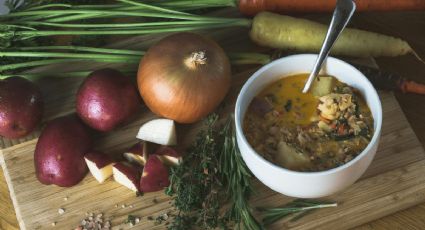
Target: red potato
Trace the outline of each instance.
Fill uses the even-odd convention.
[[[82,84],[77,92],[76,107],[77,112],[81,119],[88,125],[94,129],[101,131],[108,131],[112,130],[118,126],[127,122],[133,117],[140,107],[141,101],[135,82],[129,77],[114,69],[103,69],[92,72]]]
[[[144,141],[142,141],[134,145],[126,152],[123,155],[126,160],[132,163],[136,163],[142,166],[144,166],[148,158],[149,154],[149,153],[152,148],[148,148],[148,143]]]
[[[129,164],[125,162],[119,162],[113,166],[113,177],[115,181],[128,188],[136,192],[139,191],[138,187],[140,179],[140,172],[139,168],[133,165]]]
[[[38,87],[32,82],[20,77],[12,77],[4,80],[0,80],[0,136],[12,139],[20,138],[26,136],[34,130],[40,122],[43,114],[43,103],[42,94]]]
[[[169,166],[177,166],[181,163],[183,156],[184,155],[180,152],[182,151],[178,151],[173,148],[166,146],[161,146],[155,151],[155,155],[157,155],[161,161],[165,164]]]
[[[170,185],[168,168],[164,165],[157,155],[150,155],[148,160],[143,170],[143,174],[140,180],[140,191],[145,192],[152,192],[159,191],[166,187]]]
[[[98,152],[89,152],[84,157],[89,170],[95,179],[100,183],[102,183],[107,179],[112,176],[112,168],[114,163],[115,163],[113,159],[109,156],[105,154]]]
[[[87,173],[88,169],[84,159],[84,154],[90,151],[92,147],[92,142],[90,134],[87,127],[74,115],[62,117],[50,121],[42,132],[37,143],[34,156],[35,169],[37,178],[40,182],[47,185],[54,184],[63,187],[70,187],[79,183],[84,178]]]

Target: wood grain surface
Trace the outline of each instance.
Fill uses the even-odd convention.
[[[110,217],[115,229],[128,227],[124,222],[128,214],[144,217],[140,224],[136,225],[134,229],[164,229],[165,225],[155,225],[154,221],[150,221],[145,217],[150,216],[156,217],[171,210],[169,202],[170,198],[165,196],[163,192],[149,193],[137,198],[134,193],[112,180],[100,185],[89,175],[79,185],[69,188],[61,188],[53,185],[45,186],[38,182],[34,174],[33,155],[37,138],[2,150],[0,154],[0,161],[15,208],[20,229],[53,229],[51,223],[56,222],[55,229],[67,229],[77,226],[86,212],[103,213],[106,217]],[[425,201],[425,177],[420,176],[425,169],[425,157],[423,148],[415,136],[393,95],[389,93],[381,92],[380,96],[382,101],[384,116],[381,141],[380,147],[372,164],[359,182],[342,192],[327,198],[336,201],[340,204],[339,208],[318,211],[297,222],[290,222],[283,220],[273,225],[269,229],[280,229],[284,226],[296,229],[327,229],[338,224],[340,229],[348,229]],[[110,133],[97,137],[96,146],[102,151],[112,154],[120,154],[134,142],[138,127],[156,116],[145,108],[138,118],[128,125]],[[261,205],[272,207],[285,204],[291,199],[274,192],[257,181],[256,186],[257,194],[252,201],[255,206]],[[241,86],[253,72],[249,71],[234,76],[232,92],[227,99],[227,107],[232,110],[235,97]],[[189,127],[180,126],[179,133],[181,143],[190,143],[200,125],[193,125]],[[73,96],[71,92],[68,97],[61,101],[65,104],[73,104]],[[65,209],[65,215],[58,214],[59,207]],[[122,204],[134,206],[132,208],[121,208]],[[58,91],[62,88],[57,87],[54,91]],[[66,111],[73,112],[64,107]],[[63,200],[68,197],[67,201]]]
[[[400,37],[405,38],[421,56],[425,58],[425,18],[425,14],[421,13],[370,13],[355,16],[354,21],[355,25],[359,27]],[[380,218],[357,228],[359,229],[425,229],[425,204],[412,208],[408,209],[386,217],[383,216],[391,213],[381,213],[379,216],[372,212],[370,218],[366,218],[361,222],[365,223],[373,219]],[[425,101],[423,96],[396,94],[397,99],[400,103],[403,110],[423,146],[425,142]],[[424,82],[425,70],[425,65],[419,62],[412,57],[407,56],[398,58],[387,58],[377,59],[381,68],[402,74],[407,77]],[[4,177],[0,171],[0,229],[18,229],[18,226]],[[392,195],[384,196],[383,200],[387,199],[396,204],[401,201],[408,204],[413,201],[406,199],[410,194],[421,191],[417,190],[402,189]],[[410,171],[418,167],[422,167],[420,163],[411,163],[400,169],[401,171],[394,170],[386,173],[389,182],[391,177],[405,175],[405,179],[409,179]],[[240,47],[247,47],[247,43],[238,43],[233,46]],[[364,181],[368,180],[373,181],[373,172],[368,172],[370,177]],[[337,229],[342,226],[336,224],[331,229]],[[232,38],[223,42],[231,44]],[[326,217],[323,215],[321,222],[326,222]],[[421,194],[425,193],[424,191],[415,198],[422,199]],[[358,204],[359,208],[367,210],[367,208]],[[370,203],[369,208],[373,207],[375,203]],[[425,155],[416,151],[420,157]],[[422,180],[415,182],[424,184]],[[299,225],[289,225],[298,228]],[[353,219],[359,218],[353,215]],[[392,210],[393,206],[387,209]],[[331,210],[325,211],[324,209],[325,214]],[[381,188],[384,192],[386,188]],[[410,178],[412,181],[416,178]],[[401,156],[399,159],[404,160]]]

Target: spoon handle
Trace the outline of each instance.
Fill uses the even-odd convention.
[[[328,56],[332,47],[350,20],[356,8],[356,6],[353,0],[338,0],[336,6],[335,10],[334,10],[332,19],[323,44],[316,62],[303,90],[303,93],[307,93],[320,70],[324,61]]]

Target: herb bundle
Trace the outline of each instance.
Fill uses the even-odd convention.
[[[195,225],[205,229],[221,228],[226,229],[233,225],[242,226],[247,229],[261,229],[261,226],[252,215],[248,202],[252,190],[250,182],[251,175],[242,160],[237,149],[231,119],[218,131],[218,115],[214,114],[209,116],[206,122],[206,129],[201,132],[193,145],[188,151],[186,157],[181,165],[172,170],[170,179],[171,184],[165,192],[169,195],[175,195],[174,204],[177,214],[173,223],[169,228],[173,230],[188,229]]]

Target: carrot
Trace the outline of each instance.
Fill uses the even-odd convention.
[[[400,91],[404,93],[411,93],[416,94],[425,95],[425,84],[420,83],[410,80],[406,79],[406,78],[394,73],[383,72],[377,69],[361,66],[355,65],[357,69],[359,69],[371,82],[375,88],[383,90],[391,90]]]
[[[239,0],[239,8],[240,12],[246,15],[253,16],[262,11],[270,11],[279,13],[292,12],[332,12],[334,9],[336,4],[336,0]],[[392,11],[415,10],[425,10],[425,0],[356,0],[357,11]]]
[[[261,12],[254,17],[251,28],[250,35],[251,39],[259,45],[286,50],[293,50],[299,52],[311,52],[318,53],[321,47],[327,31],[328,27],[319,23],[304,19],[299,19],[292,17],[266,12]],[[345,29],[332,49],[331,54],[336,55],[359,57],[375,57],[384,56],[391,57],[404,55],[410,53],[414,54],[417,58],[421,60],[406,41],[393,37],[371,32],[355,29]]]

